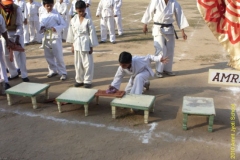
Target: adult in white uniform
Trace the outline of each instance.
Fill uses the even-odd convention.
[[[76,10],[78,14],[75,15],[71,20],[69,29],[68,33],[67,42],[72,43],[72,51],[74,54],[75,68],[76,74],[75,78],[76,82],[75,87],[83,86],[84,84],[85,88],[90,88],[92,83],[93,76],[94,70],[93,55],[92,57],[93,47],[94,47],[98,45],[98,41],[94,25],[90,17],[85,13],[86,5],[83,1],[79,1],[77,2],[76,3]]]
[[[103,43],[106,42],[107,38],[107,29],[109,30],[109,34],[110,40],[111,43],[115,44],[115,30],[114,17],[116,17],[117,16],[116,11],[117,11],[116,6],[115,0],[100,0],[97,10],[96,15],[98,18],[101,14],[100,27],[101,25],[101,42],[99,43]]]
[[[32,1],[34,0],[28,0],[30,1],[26,3],[27,8],[28,12],[28,23],[30,39],[29,43],[30,42],[36,42],[40,43],[41,41],[41,37],[38,31],[39,31],[40,27],[39,22],[39,9],[41,6],[42,5],[38,2]]]
[[[152,0],[143,16],[141,22],[144,23],[143,31],[146,35],[147,30],[148,32],[147,24],[153,19],[154,23],[152,30],[152,34],[154,39],[155,55],[159,55],[161,50],[162,52],[163,50],[163,56],[167,56],[169,59],[169,63],[164,65],[162,62],[156,63],[156,75],[159,79],[163,77],[163,72],[164,72],[168,75],[173,76],[176,74],[172,72],[172,67],[174,54],[175,38],[174,36],[175,32],[174,27],[172,24],[174,21],[173,15],[175,15],[176,21],[178,26],[182,31],[182,35],[184,40],[186,40],[187,36],[184,31],[184,28],[188,27],[189,25],[179,3],[175,0]],[[153,14],[153,18],[152,17]]]
[[[23,33],[23,23],[22,12],[21,8],[17,5],[12,2],[14,1],[8,0],[2,0],[1,4],[2,3],[6,9],[0,9],[2,13],[3,12],[7,12],[7,8],[9,7],[13,7],[13,13],[11,10],[8,14],[10,14],[11,11],[13,15],[11,18],[7,20],[5,18],[5,22],[7,27],[8,32],[8,36],[11,41],[15,41],[15,43],[20,44],[23,48],[24,46]],[[26,57],[25,52],[13,51],[14,57],[14,63],[9,60],[9,51],[7,47],[6,48],[6,43],[5,39],[2,39],[2,43],[3,51],[5,57],[4,58],[6,65],[9,71],[10,76],[9,78],[10,80],[18,77],[18,73],[14,64],[15,62],[21,71],[21,75],[22,79],[24,82],[28,82],[29,81],[26,67]],[[15,23],[13,22],[15,19]]]
[[[126,93],[135,94],[142,94],[143,90],[144,87],[149,88],[150,83],[148,80],[150,76],[154,76],[154,73],[151,68],[150,63],[154,61],[155,62],[160,62],[165,63],[169,60],[167,58],[163,58],[162,55],[155,56],[151,55],[143,56],[136,56],[132,57],[131,53],[126,52],[122,52],[119,56],[119,61],[120,65],[117,71],[113,81],[109,87],[109,89],[115,89],[119,90],[121,83],[123,78],[126,74],[131,75],[130,79],[125,89]]]
[[[58,12],[62,17],[65,21],[67,26],[67,27],[63,29],[62,34],[62,39],[65,40],[66,40],[68,28],[68,23],[67,8],[67,4],[62,1],[64,0],[59,0],[59,1],[55,3],[53,9],[57,10]]]
[[[7,74],[6,69],[6,68],[3,55],[2,46],[1,42],[0,43],[0,80],[3,79],[5,83],[5,90],[10,88],[10,87]],[[0,36],[1,34],[4,39],[5,39],[7,47],[9,47],[9,43],[8,38],[7,31],[6,27],[5,22],[1,14],[0,15]],[[12,57],[13,58],[11,54],[10,59],[10,61],[12,61]],[[1,41],[1,39],[0,40]]]
[[[55,10],[53,8],[54,1],[52,0],[43,0],[43,4],[46,10],[41,16],[40,23],[40,31],[45,33],[46,37],[46,39],[42,38],[45,45],[44,47],[44,51],[45,57],[48,63],[48,68],[49,72],[47,75],[48,79],[59,74],[61,75],[60,80],[66,80],[67,76],[67,73],[65,64],[63,59],[62,44],[62,39],[61,35],[62,31],[66,26],[66,23],[58,12]]]
[[[78,0],[73,0],[70,7],[69,11],[69,15],[71,18],[76,14],[78,14],[76,12],[75,5],[77,1],[80,1]],[[88,15],[91,19],[91,13],[89,8],[91,4],[91,0],[81,0],[85,2],[87,7],[85,11]]]
[[[28,12],[26,5],[25,0],[15,0],[14,3],[20,7],[22,11],[23,23],[24,40],[24,44],[27,45],[29,42],[29,34],[27,22]]]
[[[116,8],[117,12],[116,10],[117,17],[114,17],[116,24],[117,30],[118,28],[118,34],[120,37],[123,33],[122,23],[121,8],[122,4],[122,0],[115,0],[116,6]]]

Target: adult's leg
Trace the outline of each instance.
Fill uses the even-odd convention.
[[[172,72],[172,68],[174,55],[175,39],[174,35],[173,34],[170,34],[166,35],[169,40],[169,41],[166,42],[166,46],[167,50],[166,55],[168,58],[169,59],[167,64],[164,65],[163,71],[170,72]]]
[[[166,57],[167,48],[166,47],[166,39],[161,35],[157,35],[159,36],[154,36],[154,40],[155,54],[157,57],[160,54],[162,54],[163,57]],[[163,71],[164,64],[161,62],[157,62],[155,63],[156,71],[157,72],[162,73]]]

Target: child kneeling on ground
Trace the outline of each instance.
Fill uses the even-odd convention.
[[[168,59],[169,58],[164,58],[160,55],[156,56],[151,55],[143,56],[137,56],[131,57],[133,56],[129,53],[124,51],[119,56],[119,65],[120,65],[117,71],[113,81],[109,87],[110,90],[119,90],[121,83],[123,78],[126,74],[131,75],[130,79],[125,89],[126,93],[135,94],[142,94],[144,86],[148,91],[150,85],[149,78],[150,76],[154,77],[154,73],[151,68],[150,63],[154,61],[154,62],[158,62],[167,63]]]

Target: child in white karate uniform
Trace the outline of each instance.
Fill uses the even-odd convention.
[[[45,57],[48,63],[48,66],[49,72],[47,75],[48,79],[59,74],[61,75],[60,80],[66,80],[67,76],[67,73],[65,64],[63,59],[62,44],[62,39],[61,34],[62,30],[66,27],[66,23],[65,22],[59,13],[55,10],[53,8],[54,1],[52,0],[43,0],[43,4],[46,10],[41,16],[40,23],[41,28],[40,31],[44,33],[43,44]]]
[[[100,27],[101,25],[101,42],[99,43],[105,43],[107,39],[107,28],[109,31],[109,33],[110,41],[113,44],[117,43],[115,41],[115,30],[114,17],[118,16],[117,15],[116,10],[117,12],[115,0],[100,0],[97,10],[96,15],[98,18],[101,14]]]
[[[160,55],[156,56],[151,55],[143,56],[136,56],[132,57],[131,53],[126,52],[122,52],[119,56],[119,63],[120,65],[117,71],[113,81],[109,87],[110,90],[119,90],[121,83],[123,78],[126,74],[131,75],[130,79],[125,89],[126,93],[135,94],[142,94],[144,86],[148,91],[150,84],[148,80],[150,76],[154,77],[154,73],[151,68],[150,64],[152,61],[157,62],[167,63],[168,59],[169,58],[164,58]]]
[[[75,76],[76,82],[75,87],[79,87],[84,85],[85,88],[90,88],[92,83],[94,68],[93,58],[92,54],[93,50],[92,48],[98,45],[98,41],[96,33],[95,28],[91,19],[85,12],[86,8],[86,6],[85,2],[81,1],[77,1],[75,5],[75,8],[77,13],[71,20],[68,32],[67,42],[73,43],[72,48],[72,52],[74,53],[76,77]]]

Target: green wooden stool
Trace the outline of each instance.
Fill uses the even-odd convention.
[[[49,84],[29,83],[31,82],[23,82],[19,84],[13,87],[12,87],[5,91],[7,95],[8,105],[12,105],[11,96],[9,95],[18,95],[27,97],[31,97],[32,102],[34,110],[35,109],[37,108],[36,96],[42,92],[45,91],[45,98],[48,99],[49,97],[48,90],[50,86]]]
[[[214,103],[212,98],[196,97],[184,96],[183,101],[182,114],[183,112],[183,127],[182,125],[183,130],[187,130],[187,126],[188,116],[194,115],[197,116],[207,116],[209,119],[208,131],[211,132],[212,132],[213,128],[214,116],[216,115],[215,110]]]
[[[125,95],[121,98],[116,98],[111,102],[112,110],[112,118],[116,118],[116,107],[127,108],[142,110],[144,110],[144,123],[148,123],[149,111],[150,111],[154,112],[154,108],[155,96],[147,95],[140,95],[132,94],[129,94]]]
[[[56,98],[57,103],[59,112],[61,113],[62,112],[61,107],[61,102],[66,102],[75,104],[79,104],[84,105],[85,112],[85,116],[88,116],[88,106],[90,102],[94,99],[95,95],[95,93],[99,90],[95,89],[91,89],[79,88],[72,87],[66,90],[66,91]]]

